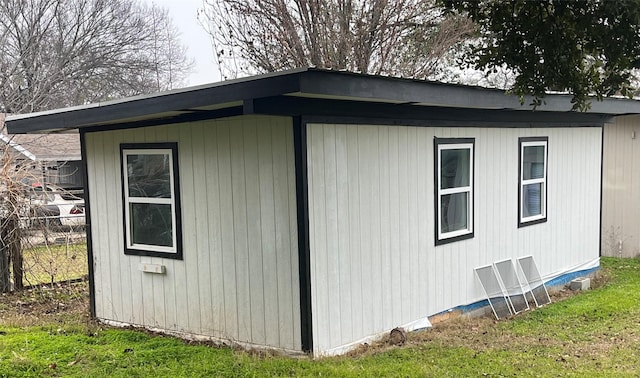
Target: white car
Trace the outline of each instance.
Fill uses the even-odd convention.
[[[32,185],[29,195],[31,208],[33,213],[34,220],[38,223],[44,223],[54,226],[58,226],[73,227],[85,225],[85,205],[83,197],[83,188],[71,187],[63,188],[57,185],[36,183]]]

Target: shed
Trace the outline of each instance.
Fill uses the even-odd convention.
[[[638,103],[615,98],[593,103],[589,113],[571,112],[570,96],[552,95],[534,111],[503,91],[309,68],[10,118],[7,122],[10,133],[56,132],[79,128],[86,171],[91,310],[95,317],[108,324],[141,326],[169,333],[292,352],[307,352],[316,356],[338,354],[399,326],[410,330],[428,326],[430,317],[454,309],[468,311],[483,303],[482,287],[474,276],[474,268],[507,259],[533,255],[545,281],[567,279],[599,268],[603,125],[619,114],[639,113]]]
[[[640,115],[630,114],[618,117],[605,127],[603,138],[603,187],[602,238],[602,255],[617,257],[640,257],[640,127]]]

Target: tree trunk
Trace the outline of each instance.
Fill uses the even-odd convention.
[[[21,245],[22,238],[20,224],[20,218],[17,209],[19,208],[18,191],[11,183],[6,194],[6,199],[11,211],[1,225],[0,236],[10,263],[13,274],[13,283],[15,291],[23,288],[23,259]]]
[[[7,241],[9,254],[13,272],[13,279],[14,287],[17,291],[23,288],[23,259],[21,245],[21,237],[18,216],[14,214],[10,216],[10,217],[7,223],[7,231],[9,231],[8,239]]]
[[[9,249],[5,240],[3,236],[4,232],[0,233],[0,292],[4,293],[10,291],[10,280],[9,257]],[[0,225],[4,225],[6,221],[5,219],[0,220]]]

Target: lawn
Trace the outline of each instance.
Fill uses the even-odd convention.
[[[88,274],[87,251],[86,242],[72,242],[33,246],[23,249],[23,262],[24,276],[23,283],[27,286],[80,279]]]
[[[554,298],[554,304],[499,322],[489,318],[469,319],[462,318],[438,324],[429,330],[410,334],[404,346],[373,345],[346,356],[317,360],[253,353],[188,343],[177,339],[130,330],[108,328],[91,322],[86,316],[86,288],[83,283],[64,290],[41,290],[3,296],[0,301],[0,376],[15,377],[149,377],[189,377],[334,376],[338,377],[421,376],[437,377],[482,376],[569,376],[584,377],[637,376],[640,369],[640,259],[620,259],[602,258],[604,284],[593,290]]]

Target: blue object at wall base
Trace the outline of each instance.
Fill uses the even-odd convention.
[[[574,279],[579,277],[583,277],[593,273],[599,270],[600,266],[589,269],[583,270],[568,273],[560,276],[546,282],[545,281],[546,288],[561,286],[565,285]],[[434,316],[441,315],[449,312],[456,311],[461,311],[462,313],[466,313],[485,307],[489,306],[488,298],[480,301],[465,305],[455,307],[449,310],[446,310],[439,313],[432,315]]]

